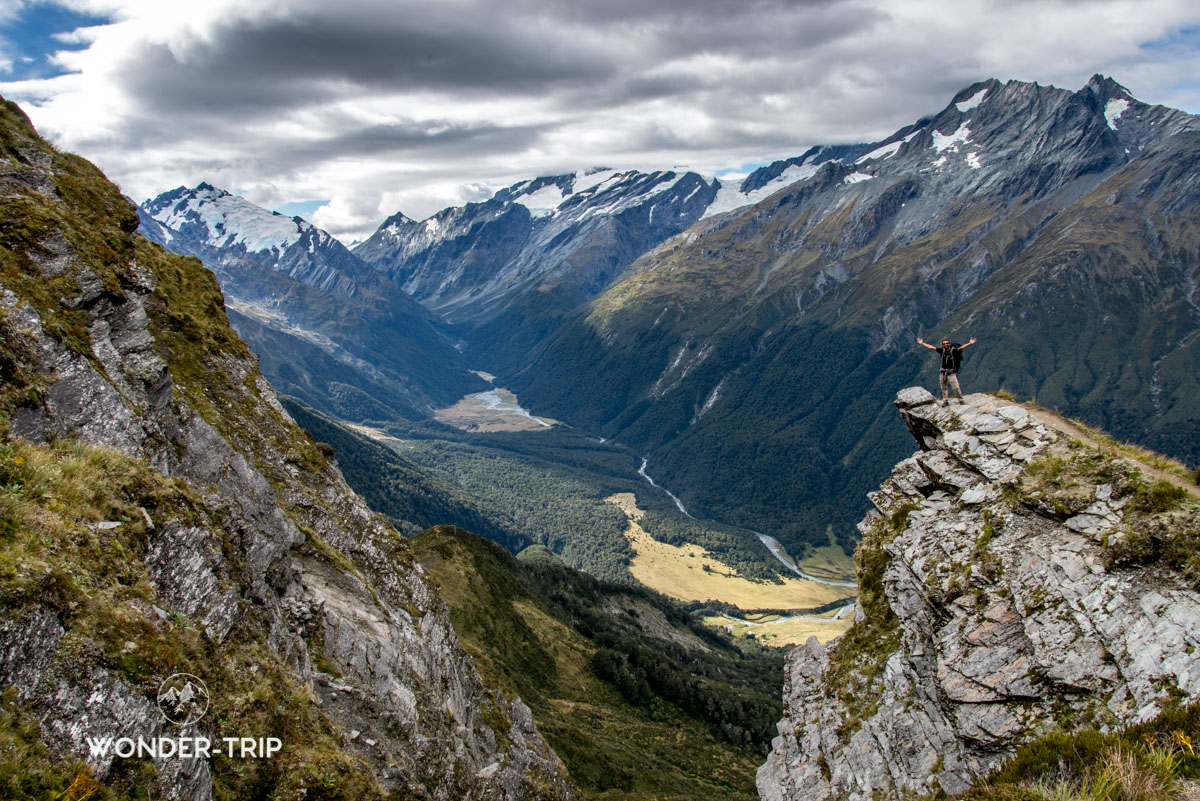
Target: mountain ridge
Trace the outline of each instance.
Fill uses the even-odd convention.
[[[1178,111],[1139,103],[1113,82],[1098,77],[1077,93],[1018,82],[983,82],[961,90],[943,111],[899,131],[848,162],[827,161],[814,173],[751,208],[710,218],[648,252],[605,292],[577,310],[506,381],[528,407],[641,450],[687,506],[702,515],[774,534],[791,548],[825,541],[828,521],[846,537],[862,496],[883,477],[859,467],[902,455],[903,439],[884,410],[894,391],[932,373],[913,341],[945,331],[979,335],[963,377],[1031,396],[1120,436],[1192,461],[1200,459],[1188,430],[1190,373],[1200,319],[1189,304],[1197,197],[1185,166],[1195,157],[1200,119]],[[1156,353],[1156,330],[1170,331],[1171,353]],[[812,502],[813,514],[797,516],[794,506]],[[1117,331],[1129,331],[1130,346],[1120,346]],[[1114,100],[1128,104],[1119,116],[1109,108]],[[612,388],[602,397],[586,389],[597,385]]]
[[[622,443],[650,458],[655,474],[703,516],[774,534],[794,552],[829,541],[828,523],[847,547],[862,497],[882,476],[866,453],[898,458],[905,445],[884,411],[889,397],[926,370],[910,342],[941,327],[982,334],[963,375],[1032,396],[1121,436],[1193,461],[1200,460],[1190,411],[1197,316],[1188,283],[1196,280],[1189,255],[1196,198],[1186,173],[1197,117],[1140,102],[1116,81],[1097,75],[1078,91],[989,78],[957,91],[945,107],[874,143],[817,147],[754,171],[735,188],[744,197],[765,192],[759,203],[711,215],[727,185],[689,173],[603,170],[521,181],[484,202],[443,210],[420,223],[396,213],[356,251],[451,321],[466,364],[493,372],[538,412]],[[379,406],[388,388],[366,375],[351,382],[321,375],[323,351],[310,341],[285,340],[258,307],[235,307],[235,322],[246,332],[283,389],[326,413],[353,420],[420,417],[429,400],[398,413]],[[303,354],[310,378],[292,380],[280,352]],[[1126,348],[1113,335],[1120,327],[1136,333]],[[335,387],[316,398],[310,385]]]
[[[472,389],[482,389],[485,383],[467,369],[454,337],[437,317],[323,231],[302,220],[273,213],[204,182],[193,189],[177,188],[140,205],[141,234],[173,251],[198,258],[220,278],[233,324],[259,356],[264,371],[278,388],[327,413],[358,420],[418,420],[430,417],[434,409],[450,405]]]
[[[93,165],[44,143],[15,103],[0,105],[0,372],[0,592],[7,613],[0,623],[0,685],[5,691],[0,778],[5,796],[125,795],[192,799],[318,796],[334,799],[572,798],[565,768],[541,738],[525,704],[485,685],[457,640],[445,606],[416,565],[406,542],[349,490],[340,474],[283,410],[249,350],[229,326],[214,274],[137,236],[137,212]],[[163,680],[183,671],[207,684],[212,707],[192,732],[219,743],[222,736],[278,737],[285,747],[272,759],[229,760],[217,753],[146,757],[91,747],[94,741],[178,739],[155,700]]]

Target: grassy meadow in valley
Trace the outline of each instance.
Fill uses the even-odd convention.
[[[793,577],[783,577],[776,583],[757,582],[749,580],[715,559],[699,546],[691,544],[676,546],[655,540],[640,525],[645,513],[637,507],[633,493],[620,493],[604,499],[621,510],[629,521],[625,533],[635,554],[628,570],[639,583],[681,601],[719,600],[744,609],[780,608],[793,609],[816,607],[853,594],[849,588],[831,586]]]

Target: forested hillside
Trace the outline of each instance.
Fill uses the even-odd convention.
[[[440,425],[393,427],[393,435],[377,431],[374,439],[285,398],[284,405],[316,438],[330,445],[349,484],[408,534],[435,524],[453,524],[479,533],[517,553],[529,545],[544,545],[570,566],[606,580],[625,583],[633,581],[627,569],[633,554],[625,534],[627,516],[605,499],[617,492],[635,493],[646,510],[645,526],[657,540],[671,544],[696,543],[740,574],[759,581],[776,581],[783,567],[751,532],[684,516],[665,494],[636,476],[637,459],[627,451],[567,430],[527,433],[464,434]]]
[[[781,654],[747,644],[736,648],[728,638],[692,621],[679,607],[646,590],[602,582],[566,567],[542,547],[529,548],[518,560],[495,545],[461,529],[441,525],[411,540],[417,558],[439,585],[462,641],[489,680],[520,694],[575,780],[589,797],[743,799],[754,798],[752,774],[775,732],[781,686]]]

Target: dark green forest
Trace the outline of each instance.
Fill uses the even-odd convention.
[[[632,583],[627,567],[633,555],[624,533],[627,523],[624,512],[603,499],[620,492],[633,492],[645,513],[641,525],[656,539],[671,544],[696,543],[749,579],[777,582],[781,566],[750,531],[682,516],[664,492],[650,486],[636,474],[641,460],[620,446],[602,445],[572,429],[494,434],[469,434],[433,423],[387,429],[401,444],[375,441],[285,397],[285,408],[319,441],[329,444],[348,483],[376,510],[388,517],[406,536],[438,524],[454,525],[476,532],[516,553],[531,545],[543,545],[570,566],[611,582]]]

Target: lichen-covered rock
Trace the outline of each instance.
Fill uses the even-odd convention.
[[[37,722],[42,742],[62,760],[85,762],[102,783],[112,771],[113,754],[98,755],[89,748],[90,737],[152,738],[178,733],[159,711],[154,688],[165,676],[146,675],[163,645],[209,656],[214,671],[246,682],[246,708],[253,708],[253,672],[277,666],[303,719],[344,735],[336,753],[310,753],[334,767],[319,780],[362,789],[331,797],[408,796],[431,799],[565,799],[573,796],[564,768],[540,736],[524,704],[485,687],[457,640],[444,605],[394,529],[366,507],[281,407],[246,347],[229,329],[215,280],[201,266],[131,238],[130,205],[89,164],[55,153],[8,104],[0,122],[17,148],[0,167],[0,182],[13,192],[0,202],[0,226],[11,232],[0,266],[0,325],[3,329],[0,429],[6,443],[74,443],[123,453],[133,481],[162,501],[152,512],[139,506],[129,519],[89,523],[92,533],[142,532],[127,542],[132,590],[97,575],[28,577],[18,563],[10,576],[23,587],[44,584],[49,606],[16,598],[0,626],[0,690],[14,688],[13,701]],[[221,765],[201,759],[154,759],[158,797],[211,799]],[[197,734],[279,736],[279,731],[228,731],[240,722],[208,717],[195,724]],[[293,713],[280,705],[263,713],[283,726]],[[296,775],[274,778],[302,790]]]
[[[770,801],[840,799],[851,801],[962,792],[1013,754],[1017,746],[1056,726],[1118,726],[1155,717],[1167,698],[1200,698],[1200,593],[1167,564],[1119,558],[1118,544],[1139,529],[1161,524],[1192,529],[1198,521],[1193,501],[1175,499],[1158,507],[1146,500],[1148,483],[1123,461],[1067,434],[1051,416],[982,394],[944,407],[920,387],[901,391],[895,405],[922,449],[901,463],[870,499],[875,507],[859,525],[864,538],[859,557],[860,584],[865,600],[851,632],[825,647],[813,640],[789,654],[784,718],[757,783],[761,796]],[[870,587],[878,585],[881,596],[872,604]]]

